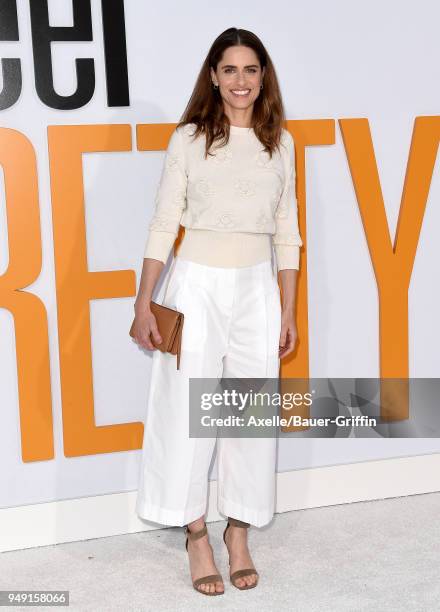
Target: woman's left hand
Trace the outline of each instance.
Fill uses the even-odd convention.
[[[293,312],[292,310],[286,310],[282,312],[281,323],[281,329],[279,345],[279,358],[283,358],[294,350],[297,337],[297,330]]]

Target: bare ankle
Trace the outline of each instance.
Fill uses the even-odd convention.
[[[195,532],[203,528],[205,524],[205,519],[204,515],[189,524],[188,522],[188,528],[191,532]]]

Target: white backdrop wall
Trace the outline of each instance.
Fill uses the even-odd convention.
[[[28,1],[18,0],[19,42],[0,42],[0,57],[20,57],[24,82],[19,100],[10,108],[0,112],[0,127],[18,130],[30,140],[37,156],[43,264],[39,278],[25,290],[39,296],[46,308],[48,318],[55,459],[47,461],[22,462],[14,326],[11,312],[0,307],[0,420],[0,508],[4,508],[136,490],[141,450],[68,458],[63,453],[61,399],[47,129],[51,125],[130,124],[132,131],[132,151],[85,154],[83,158],[88,268],[93,271],[134,269],[139,283],[146,232],[164,153],[136,151],[136,124],[177,122],[186,104],[202,62],[214,38],[230,25],[252,30],[262,38],[276,66],[288,119],[334,119],[336,136],[335,145],[308,147],[306,154],[308,283],[310,377],[379,376],[377,288],[338,122],[343,117],[367,118],[371,128],[391,237],[395,232],[414,121],[417,116],[439,114],[440,85],[438,60],[440,7],[435,0],[370,2],[275,0],[270,3],[252,0],[211,4],[199,1],[147,3],[125,0],[125,16],[130,105],[108,108],[105,81],[101,1],[91,0],[93,40],[89,42],[58,42],[51,44],[55,89],[59,95],[70,95],[76,88],[75,58],[94,57],[96,81],[94,96],[86,105],[75,110],[52,110],[40,100],[35,91],[31,25]],[[134,297],[93,300],[90,305],[96,425],[144,421],[152,355],[139,349],[127,336],[133,315]],[[438,279],[440,211],[439,200],[440,178],[436,163],[410,287],[409,298],[410,376],[438,377],[440,373],[439,342],[440,285]],[[279,442],[278,472],[440,452],[439,439],[303,439],[283,435]],[[8,269],[8,238],[3,174],[0,169],[0,275]],[[50,0],[50,25],[73,26],[72,0]],[[216,479],[216,467],[213,461],[210,477]]]

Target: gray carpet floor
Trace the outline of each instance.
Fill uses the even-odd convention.
[[[0,589],[64,589],[70,592],[70,610],[177,611],[213,610],[244,611],[352,612],[368,611],[381,612],[432,612],[440,610],[440,492],[378,501],[363,502],[277,514],[271,524],[261,529],[251,528],[249,534],[250,549],[261,579],[256,589],[238,591],[227,580],[227,552],[222,541],[223,521],[207,524],[218,566],[225,579],[225,595],[208,597],[193,590],[190,580],[183,530],[178,527],[4,553],[0,554]],[[29,610],[20,606],[6,609]]]

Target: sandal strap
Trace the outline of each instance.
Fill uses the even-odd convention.
[[[218,574],[212,574],[214,575],[210,575],[196,579],[193,583],[194,587],[198,587],[200,584],[209,583],[219,582],[223,582],[222,576]]]
[[[247,528],[250,526],[250,523],[244,522],[234,518],[230,517],[228,517],[228,523],[233,526]]]
[[[251,568],[248,568],[244,569],[238,570],[231,574],[230,579],[235,582],[235,579],[254,574],[258,576],[259,575],[257,571],[255,569]]]
[[[201,529],[195,532],[191,532],[188,527],[188,525],[186,525],[185,529],[185,533],[188,538],[192,540],[196,540],[202,537],[207,534],[207,526],[205,522],[205,526]]]

